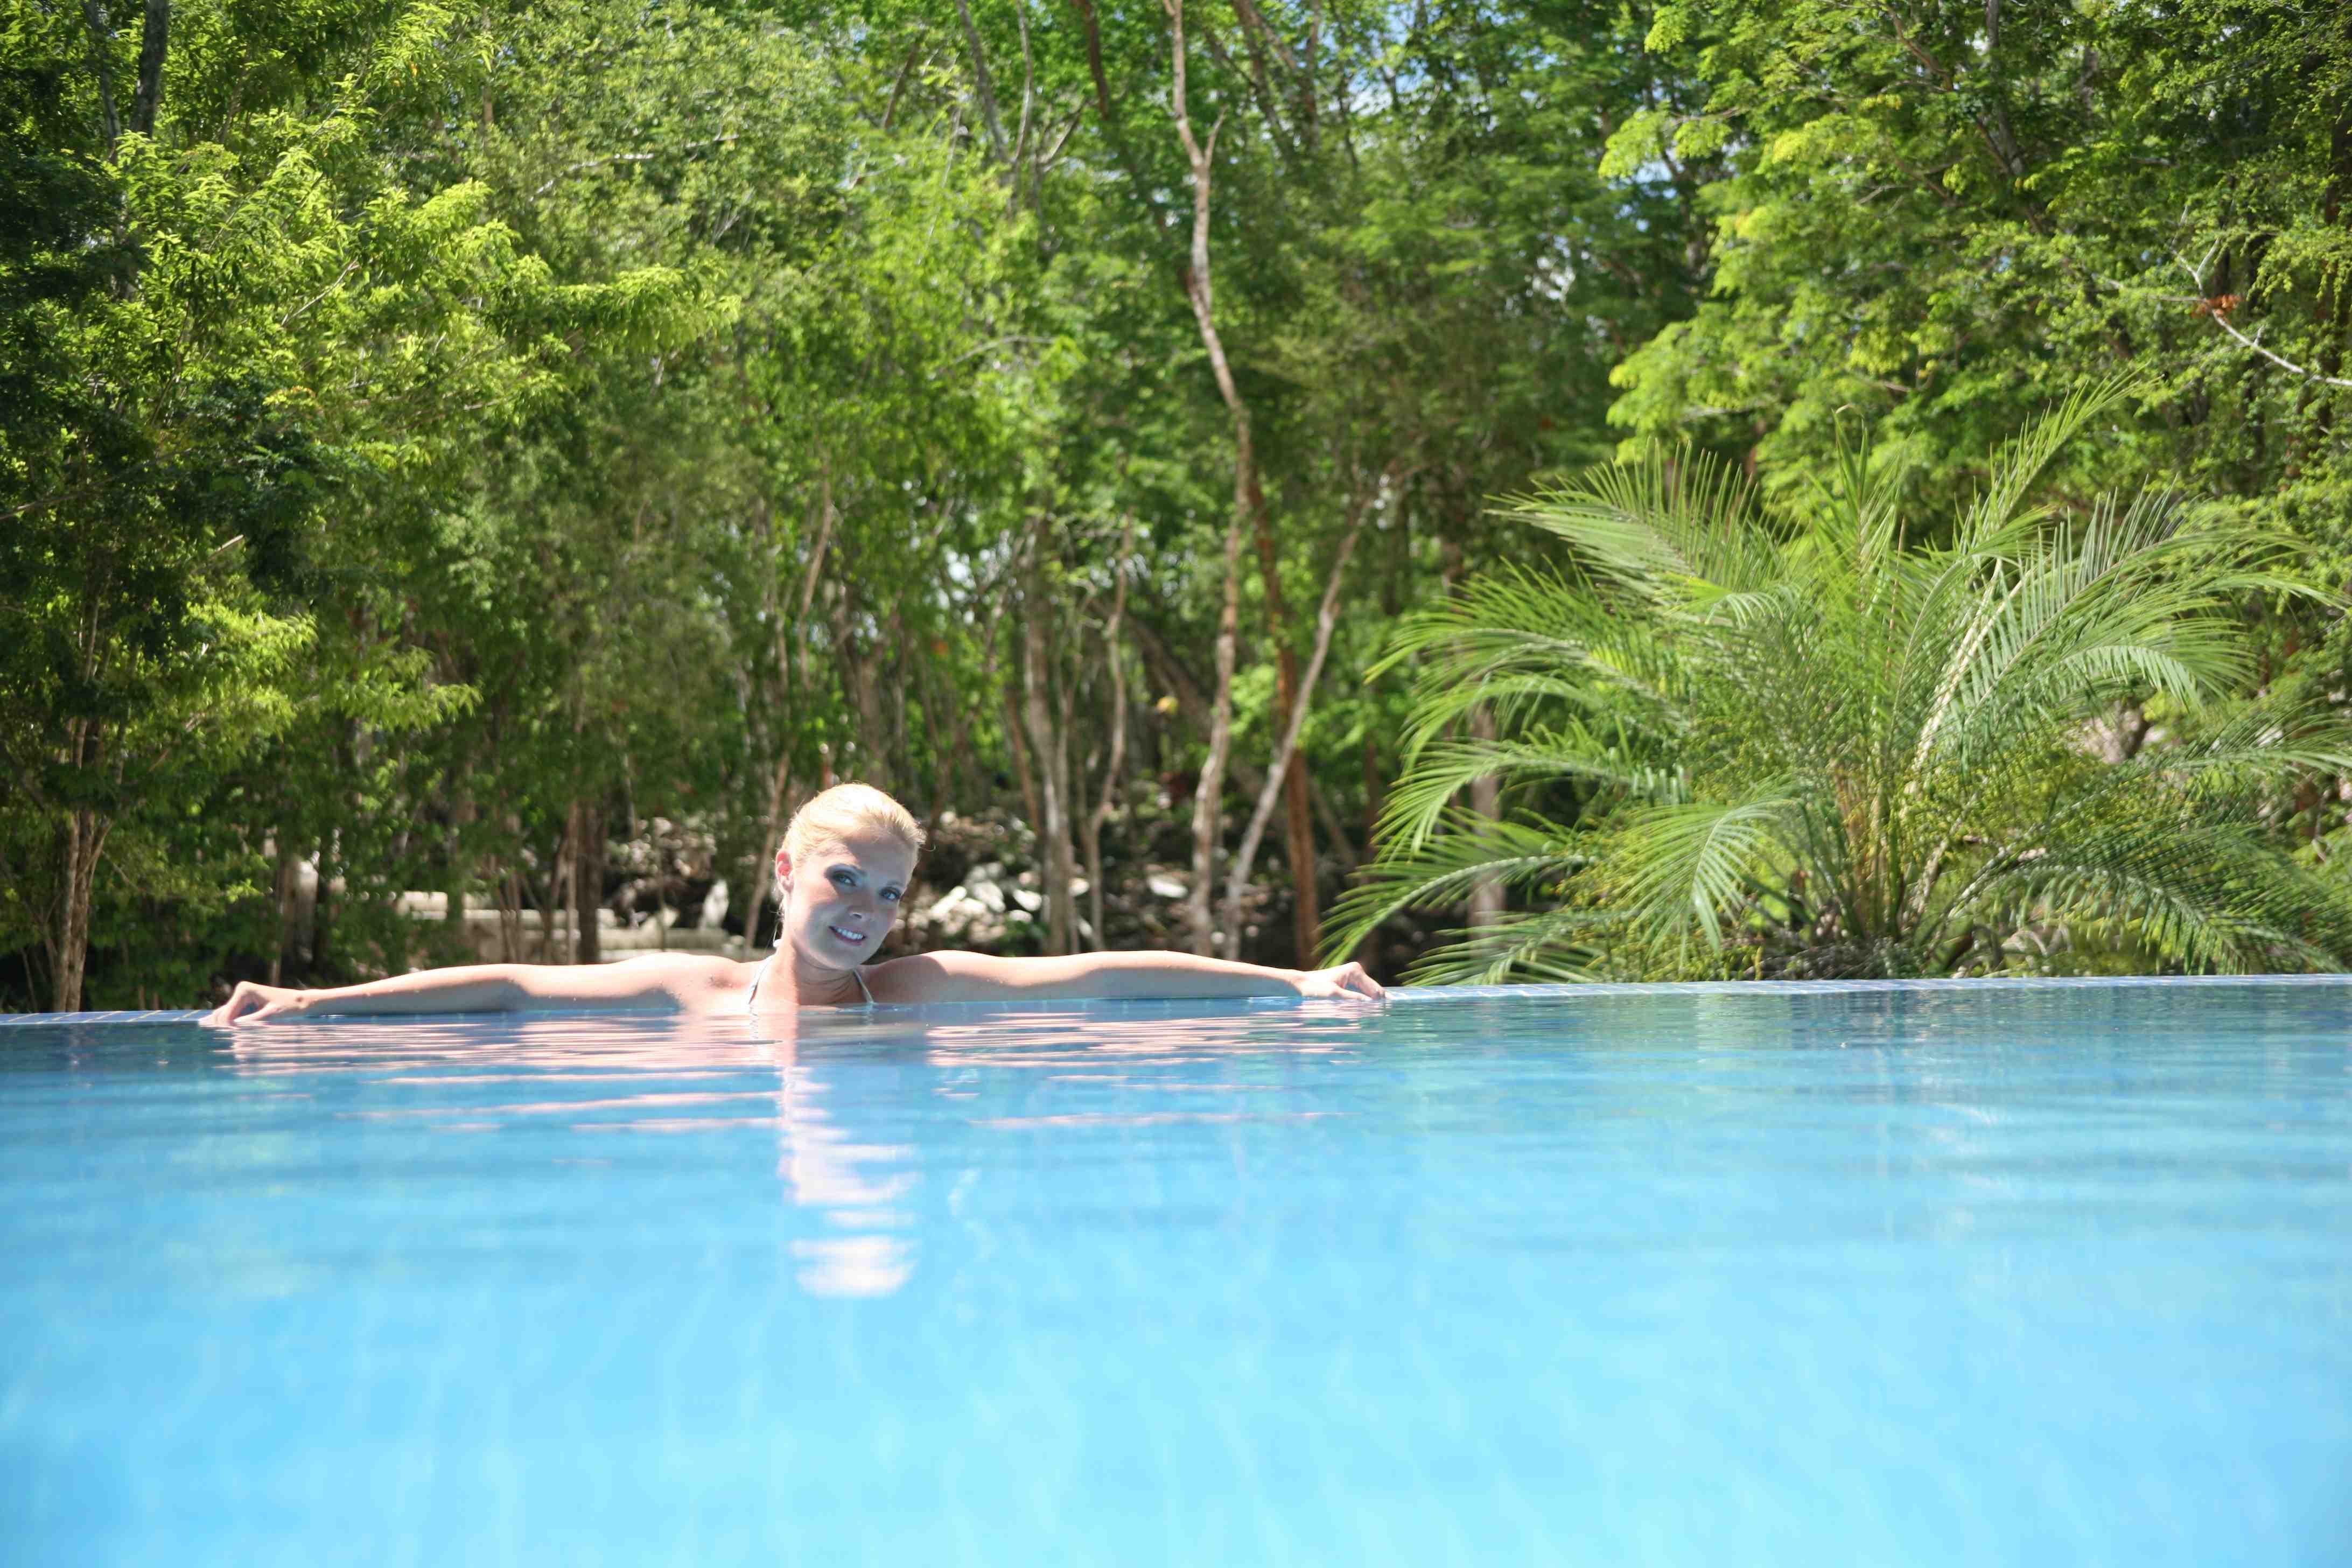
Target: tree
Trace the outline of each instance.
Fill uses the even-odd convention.
[[[423,194],[402,186],[372,141],[384,118],[446,78],[452,37],[446,13],[423,6],[345,24],[323,54],[285,17],[182,13],[146,8],[127,116],[114,104],[110,59],[126,46],[87,7],[88,38],[27,14],[6,83],[10,225],[0,235],[0,340],[9,343],[0,541],[0,744],[13,916],[37,930],[56,1006],[79,1006],[99,869],[115,824],[133,809],[197,794],[247,750],[300,721],[296,653],[322,631],[368,626],[365,592],[337,604],[331,570],[342,529],[404,514],[500,416],[549,390],[567,331],[627,332],[671,310],[677,279],[648,268],[600,286],[560,287],[486,210],[487,190],[462,180]],[[238,28],[271,60],[223,103],[209,73],[243,71]],[[423,678],[421,662],[364,649],[344,667]],[[411,691],[427,715],[450,716],[466,694]],[[182,70],[169,47],[174,24],[201,39]],[[173,864],[169,853],[116,857],[117,866]],[[79,91],[83,58],[95,59],[95,98]],[[382,708],[355,717],[383,729],[399,718]]]
[[[1978,0],[1693,0],[1659,8],[1648,48],[1708,85],[1700,103],[1660,106],[1622,124],[1610,146],[1612,173],[1711,159],[1699,196],[1713,228],[1706,295],[1688,319],[1664,324],[1624,358],[1610,417],[1631,443],[1689,439],[1767,469],[1793,497],[1836,445],[1840,410],[1859,409],[1880,433],[1873,456],[1924,494],[1971,476],[1981,454],[2036,409],[2131,369],[2151,413],[2134,445],[2109,452],[2118,472],[2159,470],[2315,542],[2314,573],[2340,583],[2347,552],[2342,521],[2352,483],[2345,353],[2352,329],[2352,36],[2338,7],[2302,0],[2020,5]]]
[[[1902,975],[2000,968],[2010,941],[2029,926],[2140,945],[2159,963],[2192,969],[2332,968],[2352,956],[2352,904],[2338,883],[2294,860],[2255,807],[2301,773],[2339,772],[2352,757],[2352,731],[2293,682],[2240,704],[2257,670],[2242,595],[2296,595],[2292,557],[2274,537],[2197,519],[2162,489],[2068,506],[2049,494],[2049,475],[2131,390],[2119,381],[2066,401],[2000,450],[1981,489],[1949,523],[1922,515],[1861,444],[1848,447],[1801,513],[1767,507],[1734,468],[1688,452],[1601,468],[1518,505],[1516,515],[1570,547],[1562,567],[1501,571],[1410,623],[1391,658],[1420,658],[1414,766],[1391,796],[1382,864],[1354,895],[1336,950],[1399,905],[1454,901],[1478,878],[1498,878],[1542,895],[1541,903],[1431,957],[1424,973]],[[2095,729],[2123,700],[2153,703],[2178,738],[2125,758],[2101,754]],[[1521,817],[1491,826],[1450,816],[1448,802],[1467,780],[1491,773],[1527,793]],[[1448,731],[1481,707],[1503,721],[1495,741]]]

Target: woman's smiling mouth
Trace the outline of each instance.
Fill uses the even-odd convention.
[[[840,926],[828,924],[826,929],[838,939],[853,946],[862,945],[869,940],[868,933],[846,929]]]

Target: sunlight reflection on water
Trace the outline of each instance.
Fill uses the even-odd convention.
[[[2352,1434],[2352,986],[1709,989],[1494,995],[1371,1011],[1263,1006],[806,1014],[782,1022],[615,1016],[307,1024],[214,1036],[179,1024],[0,1027],[0,1531],[22,1562],[159,1564],[341,1562],[357,1539],[400,1561],[1076,1563],[2168,1563],[2340,1561]]]

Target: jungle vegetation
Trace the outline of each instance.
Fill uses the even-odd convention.
[[[2145,967],[2246,970],[2331,966],[2352,941],[2352,892],[2264,824],[2265,808],[2303,779],[2352,772],[2352,725],[2302,679],[2272,679],[2255,698],[2257,638],[2242,605],[2303,597],[2285,543],[2194,512],[2167,491],[2097,495],[2078,510],[2043,498],[2041,480],[2128,383],[2078,393],[1994,456],[1983,482],[1948,521],[1919,514],[1864,446],[1842,453],[1797,516],[1777,515],[1736,472],[1699,453],[1602,468],[1521,503],[1519,516],[1567,543],[1565,570],[1503,567],[1406,621],[1390,659],[1419,663],[1408,770],[1389,800],[1385,855],[1342,905],[1361,930],[1402,906],[1444,904],[1496,878],[1540,895],[1430,954],[1418,972],[1433,979],[1721,973],[1727,963],[1785,977],[1916,977],[2001,964],[2038,931]],[[1486,776],[1561,806],[1496,821],[1451,804]],[[2125,707],[2162,711],[2175,732],[2155,746],[2115,729]],[[1502,732],[1482,739],[1460,722],[1474,710],[1495,715]]]
[[[793,803],[835,775],[880,782],[925,812],[1018,817],[1046,894],[1028,942],[1054,950],[1105,940],[1107,866],[1159,867],[1183,941],[1270,961],[1356,950],[1392,974],[1423,946],[1403,907],[1457,929],[1432,972],[1681,975],[2341,965],[2352,955],[2335,868],[2347,823],[2352,414],[2352,23],[2319,0],[1693,0],[1680,4],[1096,0],[454,3],[437,0],[0,0],[0,1001],[10,1006],[192,1005],[232,976],[349,977],[453,952],[394,900],[419,889],[495,904],[513,931],[609,896],[608,857],[654,818],[693,826],[754,924],[759,863]],[[572,919],[565,956],[597,957],[597,921]]]

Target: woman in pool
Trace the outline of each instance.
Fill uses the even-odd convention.
[[[817,795],[793,816],[775,859],[782,932],[773,956],[756,963],[692,954],[656,954],[609,965],[475,965],[416,973],[346,987],[305,992],[244,983],[205,1021],[228,1026],[318,1015],[376,1015],[598,1007],[677,1010],[693,1014],[782,1013],[802,1007],[878,1003],[905,1005],[1018,999],[1191,998],[1276,995],[1380,1000],[1384,991],[1355,963],[1320,971],[1290,971],[1165,951],[1016,959],[950,951],[905,956],[863,969],[897,921],[924,837],[911,815],[892,797],[868,785],[845,783]]]

